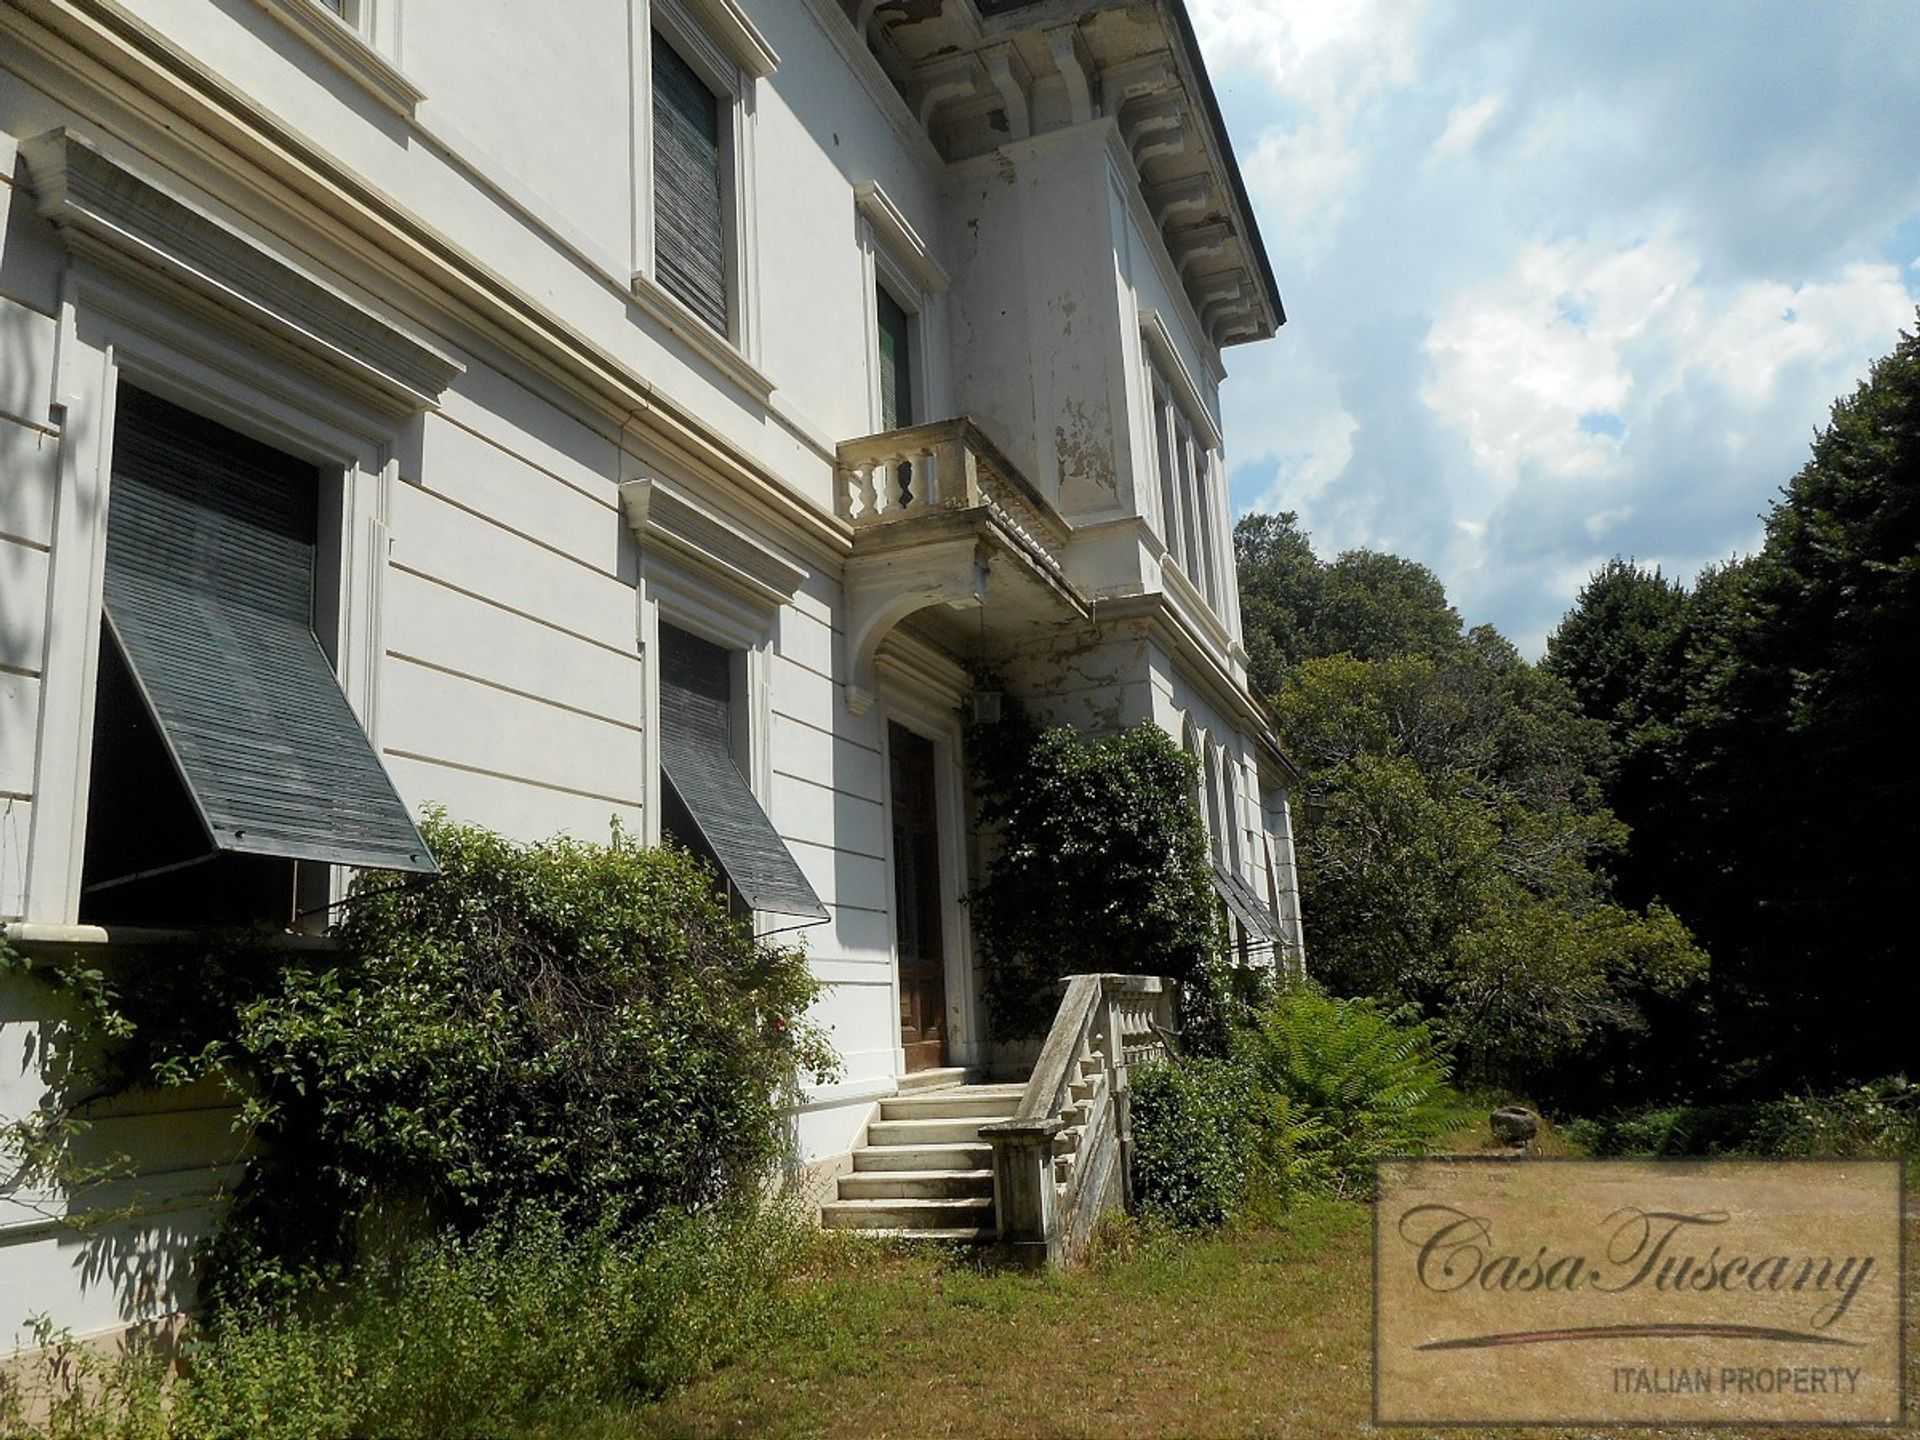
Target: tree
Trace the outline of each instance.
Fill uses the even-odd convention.
[[[1626,830],[1604,805],[1603,786],[1611,755],[1606,725],[1589,716],[1560,676],[1527,662],[1492,626],[1465,631],[1439,580],[1427,568],[1395,556],[1357,550],[1321,564],[1292,515],[1246,517],[1237,529],[1250,653],[1278,667],[1270,682],[1282,737],[1330,802],[1324,822],[1299,842],[1315,974],[1337,992],[1419,1005],[1472,1073],[1554,1095],[1566,1062],[1579,1058],[1583,1089],[1660,1085],[1664,1068],[1647,1043],[1651,1014],[1695,985],[1706,962],[1671,912],[1631,910],[1614,903],[1605,867],[1623,846]]]
[[[969,898],[986,978],[985,995],[996,1032],[1004,1036],[1042,1034],[1058,1003],[1050,983],[1068,974],[1118,971],[1167,975],[1183,983],[1189,1023],[1213,998],[1221,935],[1206,838],[1194,800],[1196,761],[1150,722],[1092,739],[1065,727],[1038,730],[1022,707],[1009,700],[999,723],[973,725],[967,743],[982,824],[990,828],[997,844],[982,883]]]
[[[1522,1085],[1545,1099],[1567,1094],[1567,1062],[1579,1059],[1582,1096],[1661,1082],[1661,1068],[1644,1043],[1651,1009],[1699,981],[1706,961],[1670,911],[1636,912],[1612,903],[1599,863],[1624,841],[1624,828],[1593,801],[1594,787],[1581,759],[1592,752],[1592,725],[1572,715],[1564,689],[1486,634],[1450,669],[1418,656],[1368,662],[1343,655],[1297,665],[1275,702],[1284,736],[1330,798],[1326,820],[1302,838],[1300,858],[1316,975],[1337,993],[1412,1002],[1429,1015],[1470,1076]]]
[[[1462,642],[1460,617],[1448,602],[1441,582],[1427,567],[1395,555],[1365,550],[1346,551],[1329,565],[1318,560],[1295,512],[1246,515],[1236,524],[1234,538],[1245,633],[1254,680],[1268,693],[1277,692],[1288,669],[1308,658],[1346,653],[1367,661],[1414,654],[1438,660],[1456,653]]]
[[[1714,1027],[1720,1061],[1758,1087],[1866,1078],[1911,1065],[1910,1018],[1920,997],[1907,939],[1906,895],[1920,857],[1920,773],[1910,761],[1911,707],[1899,697],[1920,659],[1920,333],[1905,333],[1852,394],[1838,400],[1805,465],[1770,507],[1760,553],[1705,572],[1686,594],[1619,561],[1596,575],[1555,638],[1548,659],[1593,716],[1609,724],[1622,755],[1608,797],[1636,827],[1625,873],[1638,894],[1663,896],[1715,952]]]
[[[1296,512],[1249,514],[1235,525],[1234,540],[1244,633],[1254,682],[1270,693],[1277,690],[1287,669],[1310,653],[1310,636],[1316,628],[1321,602],[1320,566],[1307,535],[1299,529]]]

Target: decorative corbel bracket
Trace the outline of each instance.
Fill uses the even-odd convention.
[[[1205,171],[1148,188],[1145,196],[1158,224],[1165,227],[1175,220],[1203,216],[1215,209],[1215,184]]]
[[[1067,23],[1049,27],[1043,32],[1052,58],[1064,81],[1068,98],[1069,124],[1081,124],[1093,119],[1096,109],[1095,81],[1097,73],[1085,40],[1077,24]]]
[[[1027,139],[1032,133],[1031,93],[1032,77],[1016,46],[1009,41],[984,48],[980,56],[998,92],[1008,121],[1008,137],[1013,140]]]
[[[980,94],[982,77],[977,63],[970,55],[956,55],[930,62],[918,68],[919,96],[915,111],[922,129],[929,128],[940,110],[950,105],[974,99]]]

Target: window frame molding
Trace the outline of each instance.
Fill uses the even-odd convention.
[[[635,0],[631,38],[634,134],[632,145],[633,223],[631,293],[644,312],[766,400],[774,388],[757,369],[760,353],[756,155],[758,84],[773,72],[779,58],[731,0]],[[652,44],[655,32],[678,53],[718,98],[720,119],[722,222],[726,253],[728,327],[722,335],[657,279]]]
[[[92,734],[98,674],[117,387],[124,381],[314,465],[319,475],[315,632],[352,711],[384,765],[378,722],[391,493],[400,480],[395,424],[380,412],[353,405],[343,391],[291,368],[226,330],[209,327],[165,299],[76,258],[62,305],[55,385],[63,415],[57,524],[43,667],[43,720],[36,761],[25,920],[30,923],[77,924],[92,773]],[[327,866],[326,904],[346,897],[348,867]],[[91,417],[88,426],[72,427],[77,416]]]
[[[344,18],[320,0],[251,0],[259,7],[328,59],[366,93],[398,115],[411,120],[426,93],[399,68],[402,0],[344,0],[348,13]]]
[[[1150,432],[1153,436],[1154,494],[1161,521],[1159,537],[1163,552],[1216,619],[1231,630],[1234,625],[1228,596],[1226,551],[1231,533],[1223,533],[1220,504],[1223,437],[1204,396],[1181,357],[1170,330],[1156,311],[1140,311],[1141,365]],[[1164,416],[1170,413],[1178,423],[1169,426],[1165,445],[1160,436]],[[1178,514],[1166,514],[1169,488],[1179,506]]]
[[[734,757],[754,797],[772,821],[771,688],[773,650],[778,627],[778,604],[756,602],[716,589],[695,564],[641,544],[636,591],[637,641],[643,659],[642,744],[644,781],[641,842],[657,846],[661,840],[660,629],[663,624],[686,632],[733,653]],[[768,912],[754,912],[756,929]]]
[[[941,352],[935,337],[935,306],[951,281],[946,271],[934,260],[917,231],[877,182],[867,181],[854,187],[856,243],[860,254],[863,332],[865,342],[869,433],[881,433],[884,414],[880,382],[878,290],[883,287],[907,315],[909,323],[909,374],[915,425],[932,422],[937,398],[944,386],[936,383],[935,366]]]

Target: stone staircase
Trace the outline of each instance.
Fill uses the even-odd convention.
[[[964,1072],[944,1069],[909,1077],[900,1094],[881,1101],[877,1117],[869,1123],[864,1143],[852,1153],[852,1170],[838,1177],[836,1198],[821,1206],[824,1227],[921,1240],[969,1243],[990,1242],[996,1238],[992,1149],[980,1136],[980,1126],[1014,1115],[1026,1087],[1020,1084],[966,1084]]]

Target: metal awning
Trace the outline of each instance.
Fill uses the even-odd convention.
[[[828,914],[733,759],[730,658],[726,650],[662,625],[660,640],[660,751],[663,774],[727,877],[751,910],[824,920]]]
[[[1280,938],[1279,921],[1270,908],[1243,878],[1216,864],[1213,871],[1215,890],[1229,911],[1250,934],[1277,942]]]
[[[431,874],[437,866],[343,693],[312,628],[316,493],[313,469],[154,398],[123,388],[118,402],[104,592],[110,642],[117,645],[215,850]]]

